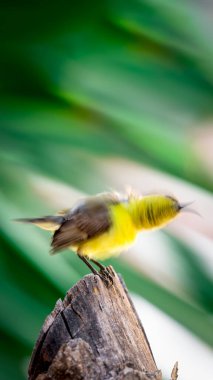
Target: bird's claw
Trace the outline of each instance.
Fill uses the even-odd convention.
[[[109,274],[109,270],[106,266],[106,268],[102,269],[98,272],[99,276],[104,282],[107,287],[111,287],[113,284],[113,279],[110,273]]]

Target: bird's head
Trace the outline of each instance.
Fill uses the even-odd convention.
[[[167,224],[175,218],[178,214],[184,210],[190,212],[197,213],[196,211],[187,207],[193,202],[184,203],[180,203],[177,199],[172,196],[168,195],[161,195],[155,194],[153,195],[148,195],[141,198],[138,205],[138,210],[139,224],[142,229],[149,229],[158,228],[162,227]]]

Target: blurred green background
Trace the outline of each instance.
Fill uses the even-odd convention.
[[[151,237],[143,237],[129,253],[110,261],[123,276],[130,291],[155,306],[156,324],[158,320],[158,309],[166,315],[178,336],[181,327],[190,341],[180,343],[189,347],[180,365],[189,367],[195,340],[198,348],[197,355],[193,360],[206,360],[213,341],[212,317],[213,291],[211,276],[213,246],[212,237],[213,140],[212,122],[213,110],[213,84],[212,5],[201,1],[131,0],[62,2],[46,1],[29,2],[17,0],[5,2],[1,9],[1,28],[3,32],[1,57],[0,204],[1,303],[0,322],[0,378],[19,380],[26,378],[26,370],[33,345],[45,318],[59,297],[64,297],[66,290],[87,273],[87,268],[69,251],[54,257],[48,256],[50,235],[33,227],[11,223],[13,218],[54,213],[60,208],[71,207],[79,196],[95,193],[113,188],[124,191],[127,184],[142,192],[157,191],[172,192],[186,201],[196,199],[195,208],[203,215],[200,219],[194,215],[185,215],[163,232],[154,232]],[[170,370],[172,365],[165,354],[163,364],[151,343],[157,364]],[[188,377],[183,375],[183,379],[198,379],[192,368]],[[164,355],[166,350],[166,338],[161,344]],[[205,374],[211,373],[207,362],[205,366]]]

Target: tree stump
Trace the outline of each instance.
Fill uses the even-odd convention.
[[[29,380],[94,380],[120,380],[124,379],[162,380],[161,372],[157,369],[153,355],[143,327],[139,319],[123,282],[114,271],[112,267],[108,267],[113,278],[113,285],[108,288],[99,277],[92,274],[86,276],[68,291],[64,301],[58,300],[53,311],[46,319],[34,348],[29,368]]]

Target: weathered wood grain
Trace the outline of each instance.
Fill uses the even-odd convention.
[[[124,283],[110,266],[110,272],[113,277],[113,285],[107,288],[99,277],[92,274],[86,276],[68,291],[64,301],[59,300],[54,310],[46,320],[43,326],[33,352],[29,368],[29,380],[68,380],[72,379],[101,380],[120,380],[125,379],[162,380],[161,372],[157,369],[151,349],[144,330],[131,301]]]

